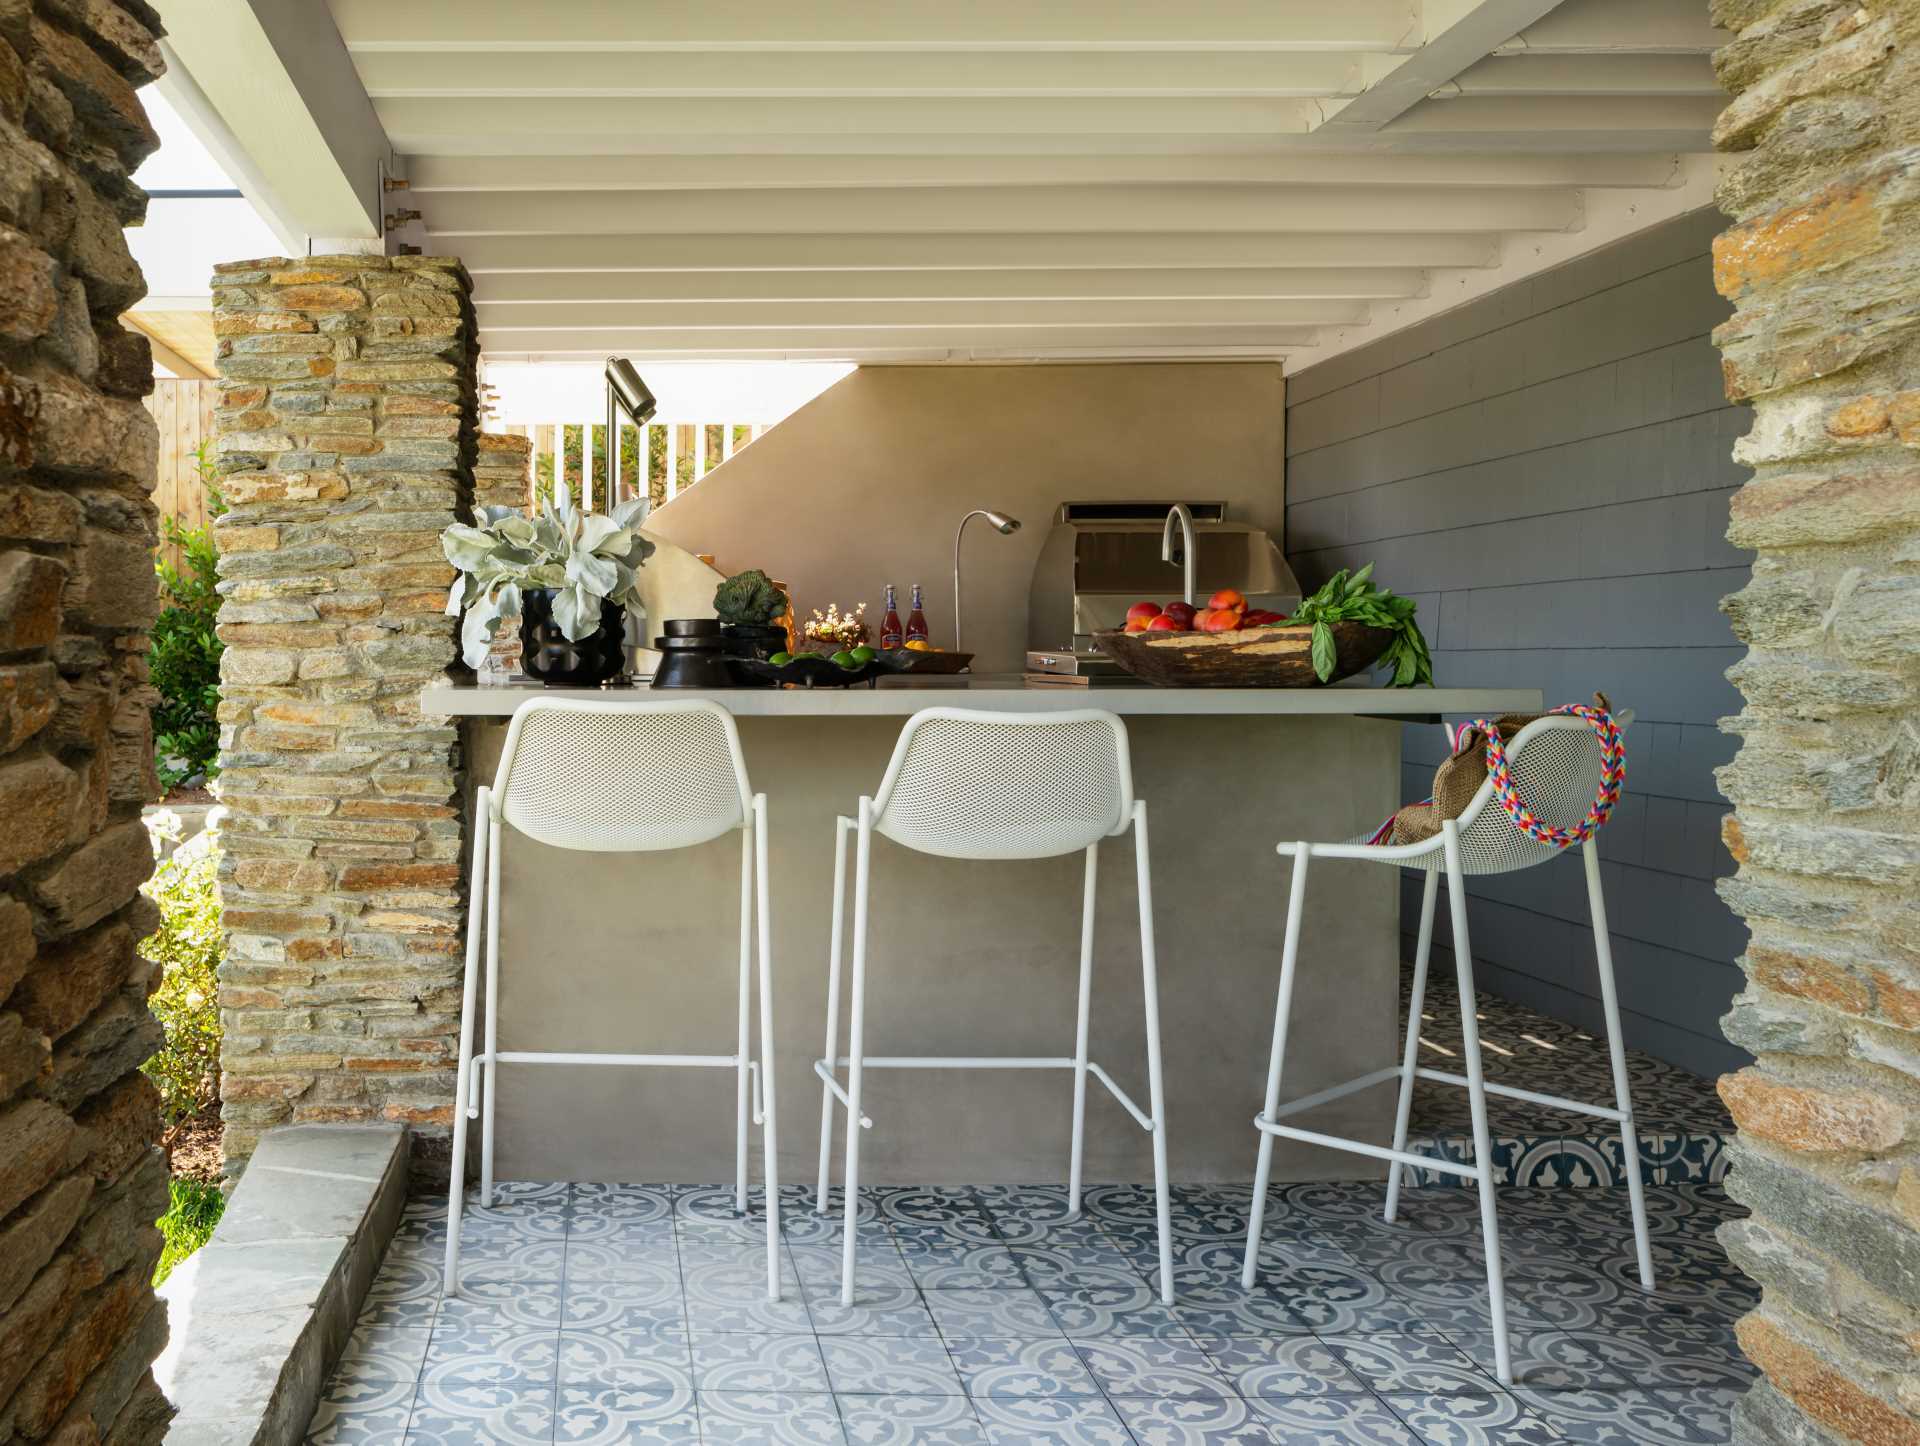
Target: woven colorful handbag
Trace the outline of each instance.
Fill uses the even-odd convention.
[[[1422,842],[1438,834],[1445,819],[1460,817],[1485,778],[1492,780],[1495,800],[1521,831],[1538,842],[1561,849],[1584,841],[1606,822],[1624,787],[1626,769],[1624,737],[1604,694],[1595,693],[1595,706],[1567,704],[1540,715],[1511,715],[1496,719],[1475,719],[1452,732],[1453,751],[1438,769],[1431,797],[1400,809],[1366,840],[1374,845],[1401,845]],[[1580,717],[1599,739],[1602,778],[1593,803],[1582,821],[1565,830],[1539,821],[1528,809],[1512,779],[1506,749],[1512,737],[1539,717],[1556,715]]]

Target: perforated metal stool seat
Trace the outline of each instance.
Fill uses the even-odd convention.
[[[1279,1136],[1389,1161],[1385,1219],[1396,1218],[1402,1167],[1412,1165],[1474,1180],[1479,1190],[1497,1376],[1504,1384],[1512,1381],[1496,1214],[1486,1096],[1514,1097],[1616,1122],[1621,1133],[1641,1284],[1654,1288],[1648,1230],[1596,844],[1592,832],[1581,842],[1616,1099],[1607,1107],[1485,1082],[1475,1012],[1473,965],[1465,904],[1464,877],[1509,872],[1547,862],[1567,850],[1529,837],[1497,800],[1490,776],[1457,820],[1446,820],[1434,838],[1404,845],[1375,845],[1362,838],[1335,843],[1280,843],[1277,852],[1293,861],[1275,1025],[1263,1106],[1255,1121],[1259,1142],[1242,1281],[1250,1289],[1255,1281],[1274,1139]],[[1282,1105],[1279,1098],[1310,860],[1324,858],[1353,859],[1426,871],[1403,1060]],[[1506,747],[1512,786],[1532,816],[1550,829],[1569,830],[1582,823],[1602,783],[1602,756],[1595,734],[1581,717],[1547,716],[1525,725]],[[1419,1032],[1440,876],[1446,873],[1463,1027],[1464,1076],[1419,1065]],[[1467,1088],[1473,1121],[1474,1157],[1471,1166],[1407,1151],[1413,1084],[1420,1079]],[[1397,1077],[1400,1086],[1391,1148],[1280,1123],[1286,1118]],[[1633,720],[1629,711],[1613,717],[1622,729]]]
[[[493,1203],[494,1119],[500,1065],[656,1066],[731,1069],[736,1077],[736,1206],[748,1211],[748,1120],[762,1126],[769,1298],[780,1299],[773,1021],[765,795],[751,792],[733,718],[705,699],[623,702],[537,698],[514,712],[493,784],[477,790],[443,1293],[457,1295],[468,1120],[481,1120],[480,1198],[483,1208]],[[553,847],[590,852],[640,853],[693,847],[735,831],[741,835],[738,1032],[734,1053],[709,1055],[499,1050],[497,1043],[501,853],[507,837],[515,833]],[[761,1058],[750,1056],[752,967],[757,943]],[[476,1055],[473,1047],[484,935],[484,1048]]]
[[[854,1303],[860,1140],[873,1121],[862,1110],[864,1072],[873,1068],[1060,1069],[1074,1073],[1069,1195],[1073,1215],[1081,1208],[1087,1078],[1095,1078],[1152,1138],[1163,1300],[1173,1303],[1166,1140],[1146,808],[1134,795],[1126,730],[1117,716],[1097,709],[1036,715],[937,708],[915,714],[903,729],[876,795],[859,799],[856,817],[837,819],[825,1053],[814,1065],[822,1083],[817,1211],[827,1209],[834,1105],[844,1106],[850,1115],[843,1176],[845,1199],[841,1301]],[[864,1036],[871,839],[875,832],[918,852],[959,859],[1036,859],[1085,852],[1084,893],[1075,1052],[1059,1057],[868,1056]],[[1129,828],[1134,829],[1150,1102],[1144,1111],[1089,1054],[1094,912],[1099,841]],[[837,1054],[848,835],[856,839],[849,1053]]]

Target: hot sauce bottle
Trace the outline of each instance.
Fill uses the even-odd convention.
[[[885,612],[880,629],[880,645],[882,649],[899,649],[903,644],[903,633],[901,621],[897,610],[894,584],[886,585],[885,600]]]

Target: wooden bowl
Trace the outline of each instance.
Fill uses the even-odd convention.
[[[1127,633],[1118,629],[1094,633],[1095,644],[1129,672],[1159,687],[1320,687],[1311,661],[1311,626],[1273,626],[1216,633],[1190,632]],[[1351,622],[1332,623],[1338,660],[1330,683],[1362,671],[1380,657],[1394,638],[1392,631]]]

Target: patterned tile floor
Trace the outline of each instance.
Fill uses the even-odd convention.
[[[1627,1052],[1644,1179],[1652,1183],[1713,1182],[1725,1175],[1725,1147],[1734,1129],[1712,1083],[1644,1053]],[[1487,1079],[1517,1087],[1610,1105],[1614,1094],[1605,1039],[1512,1002],[1481,994],[1477,1016]],[[1624,1185],[1625,1178],[1617,1133],[1610,1123],[1522,1100],[1496,1099],[1489,1102],[1495,1159],[1508,1184],[1548,1186]],[[1423,1081],[1416,1084],[1411,1139],[1415,1149],[1463,1161],[1472,1159],[1468,1095],[1457,1087]],[[1422,1013],[1422,1064],[1458,1073],[1464,1071],[1460,1010],[1450,976],[1432,983]],[[1423,1184],[1457,1186],[1461,1179],[1438,1172],[1423,1172]],[[1403,1029],[1409,980],[1403,978],[1401,1013]]]
[[[1714,1186],[1678,1185],[1649,1192],[1659,1289],[1649,1297],[1634,1284],[1626,1200],[1619,1189],[1503,1191],[1501,1211],[1517,1381],[1510,1391],[1493,1380],[1475,1197],[1464,1191],[1414,1191],[1395,1226],[1382,1222],[1380,1184],[1293,1184],[1274,1189],[1261,1285],[1246,1293],[1237,1280],[1246,1192],[1212,1186],[1175,1192],[1179,1304],[1159,1306],[1151,1191],[1134,1185],[1094,1188],[1082,1219],[1067,1219],[1061,1189],[1007,1186],[863,1192],[860,1291],[851,1309],[837,1303],[838,1218],[813,1215],[805,1190],[783,1191],[785,1299],[767,1302],[761,1215],[738,1216],[724,1186],[508,1185],[493,1209],[469,1213],[463,1232],[463,1297],[439,1299],[445,1206],[412,1202],[311,1428],[310,1442],[607,1446],[616,1442],[991,1443],[1368,1443],[1372,1446],[1548,1446],[1554,1443],[1724,1443],[1731,1403],[1751,1378],[1731,1328],[1755,1297],[1711,1237],[1733,1209]]]

